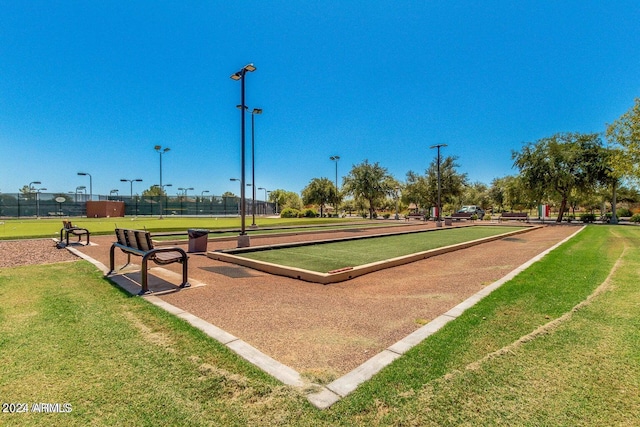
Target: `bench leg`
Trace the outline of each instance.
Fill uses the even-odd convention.
[[[152,293],[148,288],[148,279],[147,262],[148,260],[146,256],[144,256],[142,261],[141,280],[141,284],[142,288],[138,295],[147,295]]]
[[[187,288],[191,286],[189,282],[188,281],[188,265],[187,261],[188,259],[186,256],[183,262],[182,261],[182,266],[183,278],[182,283],[179,288]]]
[[[113,274],[115,271],[115,255],[114,253],[115,249],[115,245],[112,245],[110,249],[110,269],[107,275]]]

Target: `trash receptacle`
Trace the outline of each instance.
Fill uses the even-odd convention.
[[[207,248],[208,236],[209,230],[203,229],[188,229],[189,242],[188,247],[188,252],[206,252]]]

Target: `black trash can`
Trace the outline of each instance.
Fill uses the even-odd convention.
[[[208,236],[209,230],[203,229],[188,229],[189,242],[188,247],[188,252],[206,252],[207,248]]]

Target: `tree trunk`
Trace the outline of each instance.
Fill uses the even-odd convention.
[[[618,224],[617,214],[617,210],[616,206],[617,202],[617,180],[613,183],[612,200],[611,204],[612,206],[612,213],[611,224]]]
[[[567,197],[565,196],[563,196],[561,203],[560,210],[556,222],[561,224],[563,216],[566,209],[567,203]]]

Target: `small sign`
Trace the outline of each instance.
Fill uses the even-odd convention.
[[[55,198],[55,201],[59,203],[62,203],[66,201],[66,199],[67,198],[63,197],[60,196]]]

